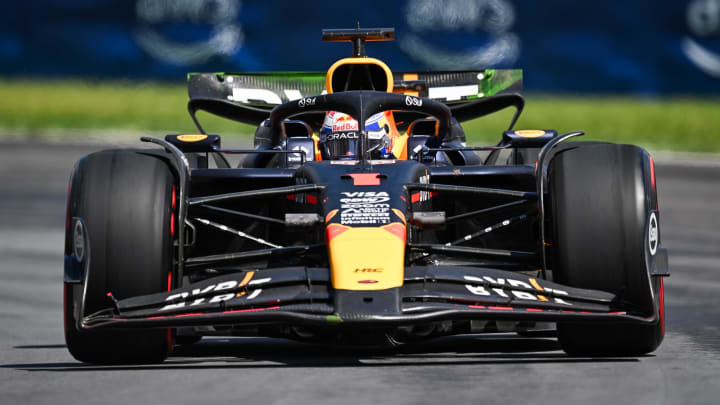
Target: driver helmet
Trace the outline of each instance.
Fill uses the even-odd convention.
[[[326,115],[320,134],[318,144],[323,159],[333,160],[356,159],[360,140],[358,122],[349,115],[336,111],[330,111]],[[366,120],[365,127],[368,139],[368,149],[372,159],[387,158],[392,158],[392,134],[396,132],[392,127],[393,122],[390,111],[376,113]]]

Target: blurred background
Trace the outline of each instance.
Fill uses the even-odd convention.
[[[17,139],[50,138],[136,139],[139,132],[157,134],[195,131],[185,109],[187,95],[184,83],[188,72],[324,71],[337,59],[350,55],[349,44],[321,42],[321,28],[374,27],[396,27],[396,41],[368,44],[368,54],[385,61],[393,70],[447,70],[497,68],[523,68],[527,107],[517,127],[555,128],[561,131],[585,129],[589,138],[640,144],[654,151],[720,152],[720,110],[720,0],[606,0],[601,2],[492,0],[406,0],[394,2],[367,0],[350,7],[339,1],[297,2],[293,1],[201,0],[37,0],[30,2],[7,2],[0,18],[0,137]],[[472,126],[468,139],[474,143],[495,143],[510,116],[509,111]],[[245,140],[254,129],[233,123],[217,121],[208,127],[211,131]]]

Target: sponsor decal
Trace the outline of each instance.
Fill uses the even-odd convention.
[[[648,240],[648,244],[651,255],[655,255],[656,253],[659,241],[658,226],[657,218],[656,217],[655,212],[652,212],[649,219]]]
[[[489,66],[506,65],[513,65],[520,56],[521,46],[520,37],[512,31],[515,24],[515,5],[509,0],[448,1],[444,2],[433,0],[409,0],[405,7],[405,19],[409,29],[398,41],[399,48],[411,58],[429,68],[435,70],[484,69]],[[478,46],[467,49],[445,49],[434,44],[432,36],[436,33],[455,33],[460,31],[467,35],[472,32],[479,39]],[[448,87],[440,94],[434,94],[430,88],[430,98],[445,98],[449,101],[458,100],[465,96],[479,95],[477,86],[460,86],[470,88]]]
[[[202,288],[196,288],[191,290],[172,294],[166,297],[165,301],[171,301],[182,300],[184,301],[169,304],[160,309],[160,311],[165,311],[169,310],[206,304],[218,303],[245,296],[245,291],[237,293],[230,291],[240,287],[261,285],[271,281],[270,277],[254,280],[252,278],[255,272],[247,272],[241,281],[233,280],[225,281],[215,284],[211,284]],[[253,290],[250,294],[245,297],[248,301],[257,297],[263,290],[258,288]],[[211,296],[205,296],[213,293],[218,293]]]
[[[534,138],[539,137],[546,134],[547,133],[543,130],[518,130],[514,131],[515,134],[526,138]]]
[[[275,105],[281,104],[286,101],[298,100],[299,106],[302,101],[303,107],[307,105],[308,98],[304,97],[300,89],[287,89],[279,90],[256,88],[232,87],[232,94],[227,96],[228,100],[249,104],[256,103]],[[469,85],[430,87],[428,89],[428,98],[433,99],[449,101],[454,101],[473,96],[483,96],[477,84]],[[423,99],[412,97],[410,99],[415,99],[420,104],[408,104],[408,106],[414,105],[420,107]],[[370,118],[366,125],[374,126]],[[357,130],[357,124],[355,121],[353,129]],[[321,94],[327,94],[324,89]],[[233,76],[227,76],[228,80]],[[324,126],[324,128],[330,128],[330,126]],[[338,123],[342,120],[338,118]]]
[[[247,88],[232,88],[232,95],[227,97],[231,101],[238,101],[244,103],[249,103],[256,101],[267,104],[282,104],[282,99],[278,94],[269,89]]]
[[[316,97],[309,97],[305,98],[301,98],[298,102],[298,106],[301,108],[304,108],[308,106],[314,106],[316,103]]]
[[[297,153],[289,153],[287,158],[289,163],[296,163],[298,162],[312,160],[313,155],[309,149],[301,145],[297,145],[290,150]]]
[[[179,135],[178,134],[177,139],[183,142],[198,142],[204,140],[208,138],[208,136],[203,134],[187,134],[185,135]]]
[[[333,124],[332,128],[332,132],[353,131],[357,131],[358,129],[358,125],[356,121],[352,121],[354,122],[349,122],[337,123]]]
[[[332,132],[351,131],[357,131],[359,127],[357,121],[349,115],[341,113],[338,113],[336,117],[329,117],[332,122],[332,125],[326,125],[326,127],[330,128]],[[328,119],[326,119],[326,123],[328,123]]]
[[[405,99],[405,104],[408,106],[412,106],[421,107],[422,105],[422,99],[415,97],[410,96],[406,96]]]
[[[344,225],[384,225],[390,223],[390,195],[386,192],[342,192],[343,197],[340,199],[341,207],[340,218],[340,223]]]
[[[688,3],[686,11],[686,22],[690,33],[682,39],[681,46],[682,51],[691,63],[708,75],[716,78],[720,78],[720,52],[718,52],[717,42],[714,40],[720,33],[720,0],[693,0]]]
[[[465,284],[466,289],[474,295],[483,296],[492,296],[506,298],[514,298],[523,300],[538,301],[548,301],[544,296],[541,298],[536,294],[525,291],[511,290],[512,287],[520,287],[526,289],[537,289],[534,285],[538,282],[528,282],[515,279],[503,278],[499,278],[495,279],[489,276],[478,277],[472,276],[464,276],[464,279],[475,284]],[[554,303],[570,306],[573,306],[562,298],[554,297],[552,299]],[[560,295],[568,295],[567,291],[545,288],[544,291],[550,292]]]
[[[239,0],[137,0],[135,6],[138,23],[134,31],[134,36],[139,46],[150,55],[159,60],[176,65],[190,65],[204,63],[216,57],[228,58],[235,54],[243,45],[245,39],[242,25],[238,23],[243,2]],[[206,40],[189,43],[181,33],[188,30],[206,32]]]
[[[358,132],[334,132],[321,136],[325,139],[321,139],[322,142],[335,140],[352,139],[358,139],[359,137],[357,133]],[[357,128],[357,124],[355,127]]]
[[[85,235],[84,228],[81,221],[76,219],[75,224],[73,231],[73,238],[72,236],[73,244],[73,252],[78,262],[80,262],[83,260],[85,253],[86,239]]]
[[[356,268],[354,271],[354,273],[381,273],[383,272],[383,268]]]
[[[482,96],[482,95],[477,84],[471,85],[452,86],[434,87],[428,89],[428,96],[432,99],[443,99],[449,101],[455,101],[463,99],[464,97],[475,96]]]

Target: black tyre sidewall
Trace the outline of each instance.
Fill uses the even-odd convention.
[[[575,287],[602,290],[617,294],[639,312],[651,317],[659,301],[660,284],[657,280],[651,280],[647,270],[646,256],[648,252],[646,232],[649,216],[653,213],[658,217],[656,192],[651,183],[650,157],[642,148],[630,145],[598,144],[585,144],[578,142],[569,145],[555,155],[549,169],[549,173],[553,228],[553,278],[556,282]],[[654,350],[662,340],[664,325],[660,322],[653,325],[612,324],[607,325],[558,323],[558,334],[561,345],[567,353],[579,355],[640,355]]]
[[[106,294],[111,293],[117,299],[166,291],[168,287],[168,275],[172,270],[172,237],[170,233],[172,204],[172,188],[176,181],[167,163],[156,155],[130,150],[114,150],[90,154],[79,162],[73,176],[68,208],[69,218],[81,217],[87,228],[87,236],[92,258],[88,270],[85,315],[111,307],[112,303]],[[82,284],[66,284],[64,293],[66,343],[71,354],[80,361],[92,363],[143,363],[163,361],[167,356],[171,344],[167,329],[131,331],[116,330],[100,331],[78,331],[75,315],[82,299]],[[73,244],[67,242],[73,235],[66,235],[66,249]]]

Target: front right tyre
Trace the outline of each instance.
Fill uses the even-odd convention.
[[[657,309],[658,316],[653,324],[634,324],[614,323],[606,324],[558,323],[558,338],[562,349],[570,355],[585,356],[636,356],[654,351],[662,342],[664,335],[664,306],[662,278],[649,275],[647,262],[649,255],[654,255],[659,244],[659,219],[653,162],[648,153],[637,146],[595,143],[573,142],[562,147],[554,156],[549,166],[548,173],[553,227],[552,256],[553,281],[575,287],[607,291],[618,295],[623,308],[629,308],[635,313],[651,318]],[[655,240],[648,236],[654,225]]]

